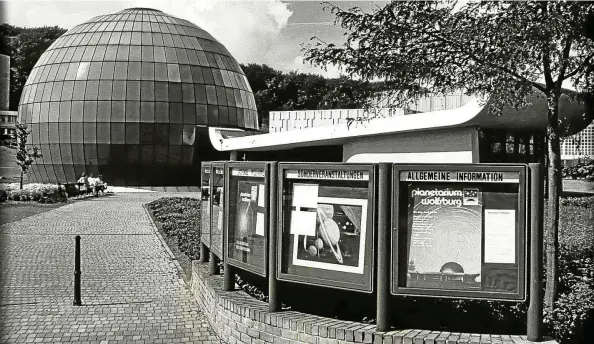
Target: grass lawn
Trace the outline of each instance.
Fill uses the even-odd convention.
[[[30,216],[53,210],[69,203],[65,203],[43,204],[35,202],[25,202],[8,201],[0,203],[0,225],[7,223],[14,222]]]

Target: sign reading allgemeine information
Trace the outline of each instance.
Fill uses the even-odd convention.
[[[227,215],[226,250],[227,263],[265,277],[267,277],[268,249],[269,191],[269,163],[263,162],[228,162],[229,173],[226,188],[227,193],[226,202]]]
[[[367,292],[372,292],[372,281],[374,261],[373,245],[374,241],[374,175],[376,169],[374,165],[332,164],[290,164],[280,163],[278,172],[282,178],[279,185],[280,217],[282,224],[279,229],[279,256],[278,279],[283,280]]]
[[[455,165],[445,166],[423,165],[394,165],[393,174],[394,185],[392,250],[393,254],[392,269],[392,293],[405,294],[446,297],[496,299],[517,301],[525,299],[526,283],[526,165]]]

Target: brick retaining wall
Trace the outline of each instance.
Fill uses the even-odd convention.
[[[352,343],[395,344],[467,344],[475,343],[512,344],[528,344],[525,336],[474,334],[405,329],[387,332],[375,332],[375,325],[333,319],[292,311],[285,311],[274,313],[268,312],[268,304],[253,298],[243,291],[223,292],[223,279],[221,275],[209,276],[207,263],[192,261],[192,271],[191,290],[205,315],[209,320],[213,329],[224,342],[231,344],[241,343],[246,344],[294,344],[298,343],[321,344],[348,344]],[[544,344],[557,344],[552,340],[548,339]]]

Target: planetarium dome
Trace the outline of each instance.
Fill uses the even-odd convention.
[[[43,156],[31,168],[28,178],[38,182],[75,182],[83,172],[103,175],[108,183],[118,185],[190,185],[199,181],[200,149],[212,149],[208,140],[199,140],[200,132],[209,126],[246,129],[258,129],[256,106],[250,86],[238,63],[224,46],[208,33],[192,23],[153,9],[131,8],[120,12],[96,17],[71,29],[55,41],[40,58],[31,72],[23,90],[19,106],[19,122],[27,124],[32,132],[28,144],[41,148]]]

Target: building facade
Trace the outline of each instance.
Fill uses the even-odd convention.
[[[206,128],[211,126],[252,130],[258,129],[256,106],[250,86],[241,68],[225,47],[208,33],[192,23],[153,9],[133,8],[116,13],[96,17],[71,29],[53,43],[41,57],[31,72],[22,93],[19,108],[19,120],[28,124],[32,132],[29,143],[42,149],[43,158],[34,163],[29,177],[36,182],[75,182],[82,173],[101,174],[111,185],[190,185],[196,183],[201,158],[212,158],[214,151],[208,141]]]

